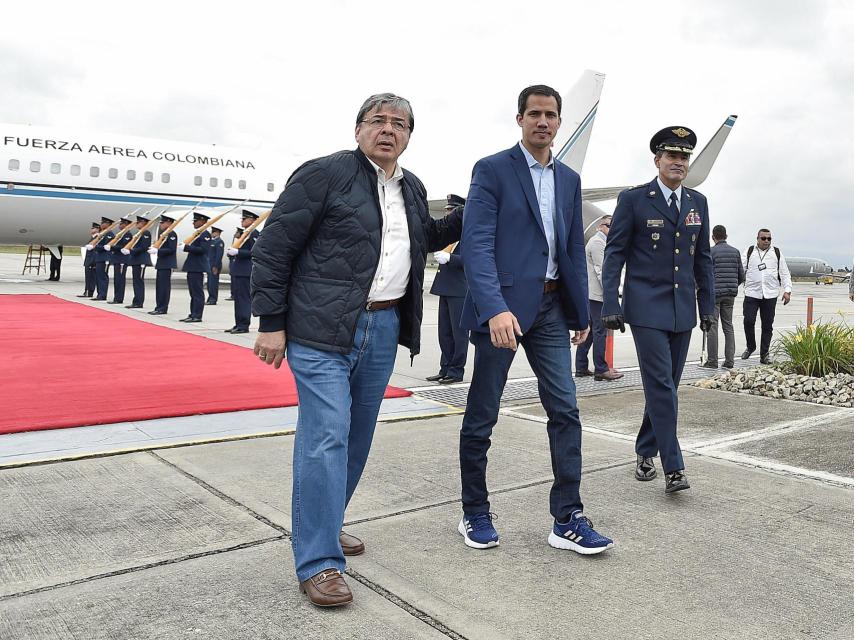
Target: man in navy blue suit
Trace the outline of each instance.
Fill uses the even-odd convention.
[[[483,549],[499,545],[499,535],[492,524],[486,479],[487,454],[508,372],[519,342],[525,347],[526,356],[538,379],[541,400],[549,418],[547,427],[554,479],[550,494],[550,510],[554,520],[547,542],[553,547],[585,554],[596,554],[613,546],[612,540],[597,533],[584,513],[580,495],[581,467],[581,426],[571,368],[571,344],[583,343],[589,331],[587,279],[579,176],[565,165],[555,161],[549,149],[560,126],[561,97],[553,88],[538,84],[520,92],[516,122],[522,130],[522,141],[509,149],[480,160],[475,166],[463,220],[462,251],[469,292],[464,304],[461,326],[472,331],[471,340],[475,347],[474,373],[460,435],[463,517],[458,527],[468,547]]]
[[[426,377],[428,381],[446,384],[462,382],[467,356],[469,332],[460,326],[462,307],[467,292],[467,288],[462,260],[460,243],[456,243],[451,251],[442,250],[434,253],[434,257],[440,265],[430,290],[431,294],[439,296],[438,335],[441,354],[439,374]],[[451,212],[465,206],[465,199],[455,194],[448,194],[445,210]]]
[[[603,298],[602,319],[606,328],[625,331],[625,323],[630,324],[637,351],[646,402],[642,423],[636,441],[636,479],[647,482],[656,476],[654,457],[660,453],[666,478],[665,491],[671,493],[690,488],[677,435],[678,388],[699,306],[701,330],[706,331],[715,323],[712,261],[710,252],[708,207],[705,196],[681,185],[688,172],[689,158],[696,144],[696,134],[686,127],[676,126],[663,129],[652,137],[650,144],[659,174],[652,182],[621,192],[614,212],[606,246],[603,267]],[[620,277],[624,264],[626,269],[622,306],[618,300]]]

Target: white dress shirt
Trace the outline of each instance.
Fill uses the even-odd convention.
[[[745,296],[758,299],[779,298],[781,283],[784,293],[790,293],[792,289],[790,273],[784,257],[781,252],[779,264],[772,244],[766,251],[761,250],[755,245],[749,259],[746,263],[744,288]],[[765,268],[759,269],[761,264],[765,264]],[[778,282],[778,272],[780,277]]]
[[[375,302],[399,299],[404,296],[409,280],[411,268],[410,240],[402,188],[403,171],[398,163],[392,177],[387,178],[384,170],[369,159],[377,174],[379,200],[382,216],[382,230],[379,262],[368,297],[368,302]]]

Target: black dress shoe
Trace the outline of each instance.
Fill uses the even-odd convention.
[[[123,301],[122,301],[112,300],[114,301],[109,301],[108,304],[122,304]]]
[[[699,365],[699,366],[703,368],[716,369],[718,368],[717,364],[715,364],[710,362],[706,362]]]
[[[637,455],[637,461],[635,473],[635,478],[640,481],[648,481],[653,479],[656,477],[657,473],[654,462],[654,458]]]
[[[207,306],[214,306],[218,303],[215,301],[206,301],[205,304]]]
[[[240,328],[235,328],[230,331],[230,333],[235,334],[242,334],[247,333],[250,331],[248,329]]]
[[[760,356],[760,363],[764,365],[768,365],[772,364],[771,357],[767,354]]]
[[[233,301],[235,299],[232,297],[228,297],[223,300],[229,301]]]
[[[741,359],[747,359],[752,355],[753,351],[753,350],[746,349],[741,355]]]
[[[151,315],[163,315],[167,313],[164,311],[159,310],[155,309],[156,310],[149,311],[148,314]]]
[[[734,368],[734,362],[725,362],[721,365],[723,368],[730,369]]]
[[[187,317],[180,319],[179,318],[179,322],[187,322],[192,319],[189,315],[188,317]]]
[[[94,297],[92,298],[90,298],[94,301],[104,301],[108,300],[106,298]]]
[[[578,378],[582,377],[586,377],[594,375],[593,371],[592,371],[588,369],[583,369],[581,370],[577,370],[575,373],[575,377]]]
[[[202,322],[202,318],[187,318],[181,321],[191,323],[197,323]]]
[[[426,380],[432,382],[437,382],[443,378],[447,375],[443,373],[439,373],[428,377],[426,377]]]
[[[451,384],[463,382],[463,378],[461,377],[457,378],[457,377],[446,376],[438,380],[438,384]]]
[[[85,294],[79,294],[75,297],[86,298],[90,298],[92,294],[88,293],[83,293]]]
[[[678,470],[671,473],[666,474],[666,484],[665,493],[668,494],[679,491],[685,490],[690,488],[690,485],[684,473],[684,470]]]
[[[131,305],[127,305],[124,307],[130,309],[143,308],[142,305],[136,305],[132,304]]]
[[[232,333],[236,328],[237,327],[234,327],[224,330],[225,333]]]

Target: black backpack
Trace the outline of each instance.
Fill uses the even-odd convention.
[[[778,247],[774,246],[774,250],[778,261],[778,282],[781,286],[781,280],[779,268],[780,259],[781,253]],[[748,265],[752,253],[756,245],[752,245],[748,248],[746,256],[747,258],[747,263],[745,266],[745,271]]]

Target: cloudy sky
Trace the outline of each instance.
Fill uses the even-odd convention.
[[[303,159],[352,147],[355,114],[364,97],[390,90],[411,99],[417,126],[402,163],[423,179],[432,198],[466,191],[472,165],[478,158],[514,144],[519,135],[514,118],[517,93],[526,85],[545,82],[565,93],[586,68],[608,75],[581,180],[586,188],[647,182],[655,175],[647,140],[660,128],[676,123],[694,128],[702,146],[731,112],[740,117],[709,179],[699,188],[709,198],[712,221],[728,226],[730,242],[742,248],[751,243],[759,226],[768,226],[785,254],[822,257],[836,266],[850,264],[854,253],[854,44],[854,2],[771,0],[666,3],[633,1],[524,3],[501,0],[374,3],[369,1],[253,2],[32,2],[7,8],[0,50],[0,121],[76,128],[258,149],[281,156],[283,178]]]

